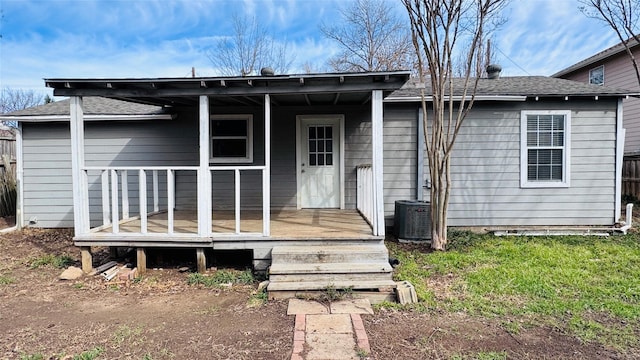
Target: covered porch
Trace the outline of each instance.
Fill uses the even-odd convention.
[[[145,79],[46,79],[47,86],[54,88],[54,95],[71,97],[70,114],[75,242],[82,250],[84,271],[92,269],[90,246],[133,246],[144,252],[145,247],[192,247],[203,253],[202,248],[254,250],[254,266],[264,268],[272,248],[281,242],[364,241],[381,242],[385,235],[382,164],[383,97],[399,87],[408,79],[408,72],[385,73],[294,75],[239,78]],[[194,152],[183,155],[167,152],[165,163],[151,152],[140,151],[108,161],[87,160],[86,124],[83,112],[83,96],[98,96],[162,106],[186,124],[192,113],[195,145]],[[249,112],[244,140],[253,153],[242,160],[215,161],[216,137],[212,135],[212,122],[223,114],[228,121]],[[330,194],[337,194],[333,203],[323,201],[329,194],[322,183],[313,183],[308,174],[335,164],[335,171],[317,177],[335,179]],[[355,125],[346,111],[368,117]],[[318,199],[307,202],[304,194],[312,194]]]
[[[236,223],[234,212],[221,210],[213,211],[211,237],[206,239],[213,247],[213,242],[227,241],[268,240],[325,240],[380,239],[381,237],[373,235],[370,225],[356,209],[302,209],[300,210],[282,210],[270,213],[270,225],[271,233],[269,237],[262,236],[261,232],[264,226],[261,212],[254,210],[241,211],[240,221]],[[121,221],[118,227],[118,233],[114,233],[112,226],[97,227],[88,237],[76,236],[75,243],[81,246],[117,246],[125,241],[130,246],[164,245],[168,240],[169,228],[172,227],[172,245],[182,247],[196,245],[202,243],[198,235],[197,213],[192,211],[175,211],[170,225],[168,212],[162,211],[148,216],[146,220],[146,232],[143,236],[140,231],[143,223],[138,216]]]

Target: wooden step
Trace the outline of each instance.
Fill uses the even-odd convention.
[[[384,281],[360,281],[356,282],[348,281],[334,281],[322,282],[318,281],[288,282],[270,282],[266,289],[270,292],[273,291],[294,291],[317,290],[325,290],[329,288],[338,289],[352,289],[356,290],[369,289],[389,289],[394,288],[398,285],[392,280],[388,280]]]
[[[391,271],[373,271],[373,269],[366,269],[359,272],[346,273],[328,272],[316,272],[306,271],[297,273],[277,274],[269,274],[269,281],[274,282],[299,282],[318,281],[322,282],[343,281],[359,282],[362,281],[386,281],[392,279]]]
[[[272,260],[272,264],[278,264],[283,263],[287,264],[296,263],[358,263],[362,262],[366,263],[375,261],[388,262],[388,251],[384,245],[376,244],[371,244],[367,245],[339,245],[317,246],[282,246],[274,247],[271,253]]]
[[[388,291],[396,286],[392,278],[392,268],[388,261],[388,251],[383,243],[371,243],[367,244],[339,244],[307,246],[276,246],[271,251],[272,263],[268,273],[270,282],[267,289],[270,293],[277,292],[292,294],[296,292],[313,291],[322,291],[328,288],[362,290],[375,290],[384,289]]]
[[[393,269],[388,262],[373,262],[369,263],[308,263],[302,264],[298,263],[292,264],[286,264],[278,263],[272,265],[269,271],[269,275],[284,274],[307,274],[311,273],[334,274],[370,273],[391,273]]]
[[[387,281],[393,277],[387,273],[372,272],[370,273],[353,273],[349,274],[331,273],[317,273],[295,274],[269,275],[269,281],[274,282],[323,282],[323,283],[339,281],[349,281],[353,283],[365,281]]]

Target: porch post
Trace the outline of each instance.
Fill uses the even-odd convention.
[[[211,232],[211,193],[211,173],[209,169],[210,150],[209,107],[209,101],[208,96],[203,95],[199,97],[199,154],[200,160],[197,179],[198,209],[198,235],[201,237],[208,237]]]
[[[89,232],[88,205],[88,192],[86,180],[86,174],[83,169],[85,165],[84,159],[85,159],[83,106],[83,101],[81,96],[72,96],[70,99],[70,127],[72,171],[73,197],[74,225],[75,237]]]
[[[265,93],[264,110],[264,140],[265,162],[265,169],[263,173],[263,236],[270,236],[270,189],[271,159],[270,143],[271,139],[271,111],[270,95]]]
[[[371,113],[372,131],[372,161],[373,183],[373,229],[374,235],[381,236],[385,236],[384,202],[383,183],[383,96],[382,90],[373,90],[371,99],[372,107]]]
[[[22,229],[24,225],[24,212],[23,201],[24,197],[23,186],[24,173],[23,152],[22,122],[18,122],[18,130],[16,133],[16,180],[16,188],[17,192],[16,199],[16,215],[15,222],[18,229]]]
[[[626,131],[623,127],[623,100],[618,98],[616,117],[616,153],[615,176],[615,190],[614,223],[621,221],[622,202],[622,178],[624,159],[625,135]]]

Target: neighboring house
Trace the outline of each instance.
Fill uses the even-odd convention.
[[[630,58],[623,43],[618,44],[566,68],[552,75],[552,77],[560,78],[598,85],[602,85],[628,90],[636,95],[640,93],[640,85]],[[640,155],[640,97],[627,97],[624,101],[624,126],[626,130],[625,145],[625,156],[633,156]],[[628,44],[636,60],[640,62],[640,44],[632,38],[628,40]]]
[[[428,199],[428,169],[424,158],[419,85],[409,79],[409,71],[238,77],[139,79],[46,79],[56,96],[70,96],[70,100],[0,116],[20,123],[22,193],[22,225],[50,227],[75,227],[75,244],[81,247],[85,271],[91,268],[90,246],[137,247],[139,265],[145,262],[146,247],[196,247],[199,269],[205,269],[207,252],[237,249],[251,251],[256,270],[270,269],[270,291],[334,287],[375,288],[393,286],[384,239],[386,227],[393,223],[394,201]],[[621,100],[627,91],[547,77],[506,77],[479,80],[478,94],[458,138],[452,161],[453,185],[449,210],[450,225],[510,229],[615,225],[621,217],[620,189],[623,137]],[[327,265],[323,261],[349,263]]]

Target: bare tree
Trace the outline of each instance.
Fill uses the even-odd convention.
[[[589,17],[603,21],[613,29],[623,45],[632,63],[639,86],[640,84],[640,72],[637,60],[634,55],[631,48],[633,45],[629,42],[634,39],[637,44],[640,44],[640,1],[636,0],[579,0],[583,5],[579,7],[583,13]]]
[[[415,55],[411,45],[410,31],[405,22],[395,14],[390,2],[378,0],[356,0],[348,7],[340,10],[342,17],[341,25],[332,26],[322,25],[321,30],[325,36],[337,42],[341,49],[339,54],[329,59],[329,66],[336,71],[349,71],[353,72],[366,71],[384,71],[404,69],[413,69],[415,64]]]
[[[270,67],[277,73],[287,73],[295,57],[287,49],[287,44],[277,42],[267,33],[266,29],[257,22],[255,18],[251,19],[241,17],[236,14],[232,16],[233,28],[233,35],[220,40],[215,47],[207,52],[209,59],[223,76],[242,76],[257,75],[262,67]]]
[[[410,19],[413,45],[417,56],[420,81],[429,87],[432,100],[428,103],[426,91],[422,89],[422,106],[426,151],[428,159],[431,185],[430,198],[431,202],[432,248],[438,250],[445,250],[447,242],[447,215],[451,184],[450,164],[453,147],[462,124],[473,105],[479,78],[473,74],[477,73],[478,64],[485,61],[481,47],[492,24],[497,24],[498,15],[507,0],[402,0]],[[464,54],[463,77],[453,79],[457,54]]]
[[[32,90],[26,90],[7,88],[5,88],[0,91],[0,114],[2,114],[24,109],[31,107],[48,103],[52,101],[48,95],[44,95]]]

